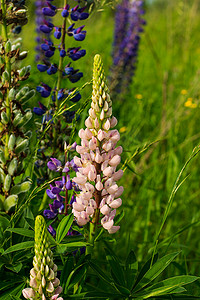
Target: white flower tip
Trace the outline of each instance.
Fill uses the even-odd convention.
[[[88,128],[93,128],[93,126],[92,121],[90,117],[88,117],[85,121],[85,126]]]
[[[111,234],[116,233],[120,228],[120,226],[113,226],[112,228],[108,229],[108,232]]]
[[[23,293],[24,298],[29,299],[35,296],[35,293],[33,289],[31,288],[26,288],[22,290],[22,295]]]
[[[116,126],[118,121],[117,120],[117,119],[113,116],[110,122],[111,126],[111,128],[112,128]]]

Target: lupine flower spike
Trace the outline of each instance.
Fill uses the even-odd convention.
[[[50,244],[48,240],[48,233],[45,221],[43,217],[39,215],[36,217],[35,224],[35,255],[33,259],[33,267],[30,271],[30,284],[29,282],[30,287],[23,289],[22,294],[26,299],[37,300],[35,299],[47,300],[51,299],[52,300],[63,300],[63,298],[58,296],[62,291],[62,287],[58,285],[61,283],[57,277],[57,267],[53,261],[53,254],[50,248]]]
[[[76,197],[76,200],[73,204],[73,212],[77,222],[81,226],[85,225],[89,222],[96,224],[100,222],[103,227],[110,233],[115,233],[121,226],[114,226],[114,218],[116,214],[116,208],[120,207],[122,203],[120,196],[123,192],[123,187],[115,183],[124,175],[122,170],[116,170],[121,159],[122,147],[116,145],[120,138],[119,130],[113,129],[117,123],[117,119],[112,114],[112,102],[110,98],[102,63],[100,55],[96,55],[94,59],[93,84],[92,102],[89,111],[89,117],[85,120],[86,129],[79,130],[79,136],[81,139],[81,146],[76,146],[76,151],[80,154],[81,158],[74,156],[74,162],[79,168],[73,181],[78,184],[81,191]]]
[[[67,4],[66,0],[62,1],[63,5],[57,1],[50,0],[36,1],[37,8],[36,12],[37,18],[37,30],[38,34],[37,41],[41,44],[36,47],[39,52],[37,68],[41,72],[47,72],[47,75],[55,77],[55,85],[51,86],[42,82],[36,89],[40,94],[42,98],[50,98],[49,104],[46,106],[42,103],[42,99],[39,102],[39,107],[34,107],[33,112],[42,118],[42,126],[40,126],[39,134],[45,130],[47,123],[51,124],[46,133],[41,143],[41,146],[38,152],[38,159],[35,170],[38,178],[37,182],[40,184],[49,178],[50,174],[45,170],[46,163],[50,156],[57,156],[59,150],[63,151],[64,142],[70,136],[72,125],[63,126],[64,123],[71,123],[75,117],[76,111],[68,109],[81,99],[81,95],[79,91],[75,90],[74,83],[78,82],[83,77],[83,73],[73,66],[74,62],[80,59],[86,55],[86,50],[80,48],[79,43],[85,39],[86,33],[84,29],[84,25],[77,27],[75,23],[86,19],[90,16],[86,11],[85,1],[80,1],[70,8],[73,3]],[[63,114],[56,118],[56,113],[59,109],[64,110]],[[72,47],[68,48],[70,40],[75,40]],[[54,55],[57,52],[59,52],[59,57]],[[71,25],[67,28],[68,20]],[[58,19],[60,24],[56,26]],[[65,84],[68,79],[68,85]],[[61,4],[61,7],[56,6]],[[61,16],[58,18],[58,13]]]
[[[28,129],[27,123],[31,119],[32,115],[31,109],[27,105],[28,100],[34,96],[35,90],[30,90],[28,86],[22,86],[20,82],[24,81],[29,78],[31,66],[25,66],[19,69],[19,61],[23,60],[27,55],[27,51],[21,51],[21,38],[14,38],[21,30],[21,26],[27,23],[27,19],[26,12],[25,1],[7,1],[1,0],[0,9],[0,23],[2,36],[0,38],[0,210],[4,210],[9,213],[23,194],[29,190],[31,185],[30,181],[23,181],[24,165],[24,160],[28,154],[30,138],[32,134]]]
[[[142,17],[144,13],[143,4],[144,6],[144,1],[140,0],[123,0],[121,4],[117,6],[116,10],[115,23],[115,28],[113,48],[113,64],[111,68],[110,81],[110,85],[111,95],[114,95],[116,97],[122,97],[126,93],[131,82],[135,71],[137,60],[140,39],[140,35],[146,22]]]

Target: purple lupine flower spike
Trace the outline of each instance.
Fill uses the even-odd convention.
[[[136,0],[123,0],[121,5],[118,5],[117,7],[115,19],[115,30],[113,48],[113,64],[111,68],[110,83],[110,87],[111,93],[118,95],[123,95],[126,91],[128,87],[131,82],[133,76],[137,61],[138,50],[140,37],[140,33],[143,31],[143,27],[146,23],[142,16],[144,13],[143,7],[144,1]]]
[[[54,0],[37,0],[36,2],[37,44],[37,70],[42,73],[46,72],[50,76],[56,78],[55,83],[52,87],[49,83],[41,83],[36,90],[44,98],[50,97],[43,107],[39,104],[39,107],[34,107],[33,111],[37,116],[41,116],[41,121],[42,125],[38,131],[39,132],[43,131],[48,124],[53,124],[57,130],[53,130],[52,125],[45,134],[45,140],[38,152],[39,153],[38,160],[47,160],[40,168],[40,173],[43,173],[43,180],[48,179],[50,173],[44,170],[44,166],[51,155],[50,153],[57,153],[59,148],[61,150],[64,144],[63,138],[63,129],[62,122],[71,123],[76,115],[76,120],[79,120],[75,110],[66,110],[58,120],[55,113],[64,100],[66,104],[66,108],[77,102],[81,99],[81,94],[71,85],[77,82],[83,77],[83,72],[79,71],[80,70],[70,64],[76,64],[76,61],[86,55],[86,49],[81,49],[80,45],[70,45],[70,38],[73,44],[73,40],[82,42],[86,36],[85,24],[76,25],[76,21],[80,22],[88,18],[87,6],[82,6],[82,3],[68,4],[63,7],[58,7]],[[58,172],[60,171],[59,167],[51,160],[48,164],[49,169]],[[75,22],[67,28],[67,19],[68,16]],[[54,190],[52,187],[48,192],[51,197],[55,197]],[[70,179],[66,186],[71,189]],[[62,190],[61,193],[56,195],[57,200],[62,194]],[[58,147],[56,142],[59,135],[59,146]],[[60,14],[61,20],[56,16],[56,19],[54,16]],[[71,165],[68,170],[66,166],[65,172],[69,172]],[[65,87],[68,80],[69,87]],[[62,84],[65,79],[65,85]],[[55,61],[57,57],[59,61]],[[51,146],[52,152],[49,150]],[[68,47],[66,46],[66,40]]]

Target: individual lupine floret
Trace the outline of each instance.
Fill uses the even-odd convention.
[[[122,147],[116,145],[120,138],[119,130],[113,129],[117,123],[117,119],[112,114],[112,102],[109,95],[102,63],[99,55],[96,55],[94,59],[93,88],[91,108],[89,110],[89,117],[85,120],[86,129],[79,130],[79,136],[81,139],[81,145],[76,147],[76,151],[80,154],[81,158],[74,156],[74,162],[79,168],[73,181],[78,184],[81,190],[80,194],[76,196],[76,200],[73,204],[73,212],[79,225],[85,225],[90,221],[98,223],[99,219],[99,214],[101,211],[101,225],[110,233],[116,232],[121,226],[114,226],[114,218],[116,214],[116,208],[122,205],[121,195],[123,191],[123,186],[119,187],[116,182],[124,175],[122,170],[116,170],[121,159]]]
[[[48,234],[47,227],[45,221],[43,217],[39,215],[36,217],[35,224],[35,255],[33,259],[33,267],[30,271],[30,283],[29,281],[30,288],[23,289],[22,294],[27,299],[37,300],[35,299],[47,300],[52,299],[63,300],[63,298],[58,296],[62,291],[62,287],[59,285],[60,281],[57,277],[57,265],[54,264],[53,259],[53,254],[50,248],[50,243],[48,239]]]

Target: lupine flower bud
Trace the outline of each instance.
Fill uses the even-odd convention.
[[[76,177],[72,179],[79,187],[82,190],[73,203],[73,212],[78,224],[82,227],[93,218],[96,212],[100,210],[102,219],[101,220],[102,226],[110,233],[116,232],[119,228],[119,226],[114,226],[114,218],[116,213],[116,209],[122,204],[122,200],[119,197],[123,191],[123,187],[118,187],[116,181],[121,178],[123,172],[122,170],[116,171],[116,169],[121,160],[120,155],[122,151],[122,147],[115,147],[120,138],[119,132],[116,130],[109,130],[117,124],[116,118],[112,117],[112,102],[108,93],[108,89],[100,56],[96,55],[94,59],[93,88],[91,107],[89,111],[89,117],[85,120],[86,130],[82,129],[78,132],[81,139],[81,146],[76,146],[76,150],[82,158],[74,157],[74,161],[79,167]]]
[[[56,274],[57,266],[53,262],[53,254],[50,248],[50,244],[48,240],[48,233],[45,221],[43,217],[39,215],[36,217],[35,224],[35,255],[33,261],[33,267],[30,272],[30,284],[29,282],[31,288],[25,288],[22,292],[23,296],[27,299],[33,299],[31,300],[41,299],[39,295],[42,295],[42,299],[56,299],[62,291],[62,289],[59,285],[60,282],[58,278],[56,278]],[[63,298],[59,298],[57,299],[63,300]]]

